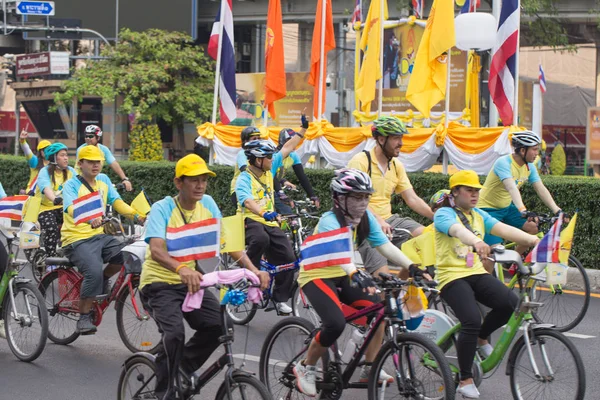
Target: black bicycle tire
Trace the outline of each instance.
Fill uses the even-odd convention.
[[[45,272],[45,265],[46,251],[40,248],[34,251],[29,261],[31,268],[32,275],[36,283],[40,282]],[[43,261],[40,263],[35,262],[39,256]],[[43,270],[40,270],[38,267],[42,265]]]
[[[231,378],[235,383],[248,385],[253,387],[258,391],[260,395],[263,400],[272,400],[272,397],[265,385],[261,381],[254,377],[249,375],[241,374],[236,374],[234,373]],[[215,400],[222,400],[228,398],[227,387],[228,386],[226,381],[223,381],[219,388],[215,397]]]
[[[132,399],[127,399],[123,397],[123,388],[122,388],[127,371],[134,365],[139,364],[144,364],[150,367],[154,371],[156,371],[156,364],[146,357],[139,355],[130,358],[123,366],[119,378],[117,392],[117,400],[130,400]]]
[[[233,324],[242,326],[248,324],[255,316],[259,305],[252,303],[252,305],[247,299],[244,303],[248,305],[251,304],[251,309],[248,312],[244,318],[239,318],[233,315],[229,308],[234,307],[228,303],[226,306],[226,312],[229,317],[232,320]]]
[[[573,356],[580,379],[578,383],[577,393],[575,399],[576,400],[583,400],[585,397],[586,382],[584,365],[580,355],[575,345],[562,333],[554,329],[541,328],[534,331],[536,337],[544,336],[549,336],[556,339],[566,346],[569,351]],[[511,391],[514,399],[519,399],[516,386],[514,373],[516,369],[514,365],[508,365],[509,370]],[[517,357],[517,359],[519,354],[525,347],[524,337],[515,344],[516,347],[512,350]]]
[[[292,304],[292,315],[296,317],[307,319],[312,323],[316,325],[315,322],[321,323],[319,322],[321,321],[313,321],[300,315],[297,304],[297,298],[300,294],[301,288],[299,285],[295,284],[293,289],[292,292],[292,296],[291,300]],[[315,316],[318,318],[318,316],[315,311],[313,311]],[[313,307],[309,305],[309,309]]]
[[[45,275],[39,284],[38,288],[44,299],[46,307],[50,313],[51,308],[49,308],[45,297],[46,290],[50,284],[53,280],[58,279],[58,271],[55,270]],[[65,338],[58,338],[51,333],[50,326],[50,321],[49,319],[48,339],[57,344],[63,345],[67,345],[75,341],[81,334],[76,330],[70,335]],[[55,306],[52,304],[52,308]]]
[[[9,303],[11,299],[7,291],[5,296],[2,314],[5,322],[5,331],[6,337],[9,347],[15,356],[20,360],[24,362],[31,362],[38,358],[42,353],[46,345],[48,332],[48,314],[45,305],[45,301],[36,286],[28,282],[20,282],[16,283],[14,293],[16,298],[18,292],[23,288],[25,288],[33,294],[38,302],[39,312],[39,321],[42,329],[39,341],[35,351],[28,355],[19,354],[12,341],[8,323],[7,323],[12,306]]]
[[[445,400],[455,400],[455,384],[454,379],[445,355],[439,347],[435,343],[423,336],[415,333],[399,333],[396,338],[396,341],[401,343],[408,342],[414,342],[426,349],[434,358],[438,363],[446,391]],[[386,358],[388,352],[392,351],[395,344],[388,340],[382,347],[378,353],[372,365],[368,386],[368,400],[377,400],[377,382],[379,378],[379,371],[382,367],[382,363]]]
[[[126,286],[119,294],[116,300],[115,310],[116,312],[116,322],[119,335],[125,347],[133,353],[139,352],[143,351],[152,354],[156,354],[160,346],[160,341],[153,347],[149,349],[143,349],[135,347],[128,339],[125,329],[123,318],[125,303],[130,294],[128,289]],[[135,290],[139,286],[139,280],[135,279],[137,280],[132,280],[132,285]],[[143,308],[143,303],[138,305]],[[158,326],[156,329],[158,330]]]

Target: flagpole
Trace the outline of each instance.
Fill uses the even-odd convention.
[[[325,40],[326,18],[326,10],[327,0],[322,0],[321,19],[322,17],[321,26],[321,32],[320,55],[319,78],[319,84],[318,88],[319,92],[318,99],[318,110],[317,121],[321,121],[321,119],[323,112],[323,93],[324,73],[325,69],[324,60],[325,50],[324,52]]]
[[[445,105],[445,120],[444,124],[446,131],[450,123],[449,122],[450,97],[451,66],[451,49],[449,49],[447,53],[447,77],[446,82]],[[443,173],[448,175],[448,167],[449,161],[447,152],[444,148],[443,153]]]
[[[378,111],[376,115],[380,116],[382,111],[383,89],[383,82],[384,76],[383,72],[384,64],[383,66],[384,58],[384,26],[384,1],[380,0],[380,21],[381,26],[380,31],[380,55],[379,53],[380,59],[380,67],[382,71],[382,75],[379,81]]]
[[[221,53],[222,53],[223,30],[224,24],[225,0],[221,0],[220,14],[219,23],[219,28],[218,47],[216,64],[215,79],[214,91],[213,104],[212,119],[211,120],[212,124],[216,124],[217,110],[220,80]],[[211,149],[212,152],[212,146]],[[211,159],[212,162],[212,156]]]
[[[517,9],[518,11],[517,24],[518,28],[517,41],[517,46],[515,56],[515,88],[514,92],[515,94],[513,112],[513,125],[516,126],[518,125],[519,101],[519,68],[520,36],[520,28],[521,10],[520,5],[521,1],[519,0]]]

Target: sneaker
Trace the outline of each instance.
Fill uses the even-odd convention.
[[[300,392],[310,397],[315,397],[317,393],[316,386],[316,366],[305,366],[302,361],[294,366],[293,371],[296,378],[296,384]]]
[[[0,338],[5,339],[6,339],[5,327],[4,320],[0,320]]]
[[[361,370],[360,376],[360,380],[358,380],[362,383],[368,383],[371,370],[371,366],[369,365],[364,365]],[[383,369],[381,369],[379,375],[378,384],[380,385],[384,383],[390,384],[394,382],[394,378],[390,375],[386,373]]]
[[[294,311],[293,310],[287,303],[283,302],[277,302],[276,305],[277,311],[281,314],[290,314]]]
[[[48,273],[53,271],[58,267],[55,265],[49,265],[47,266],[46,267],[46,273]]]
[[[493,346],[492,346],[488,343],[478,348],[478,353],[481,358],[484,359],[488,358],[492,353],[494,349]]]
[[[80,317],[77,323],[77,329],[80,334],[85,335],[90,334],[94,334],[97,330],[97,328],[92,322],[90,313],[86,314],[80,314]]]
[[[480,394],[475,384],[467,384],[469,385],[459,386],[456,391],[457,394],[461,394],[464,398],[474,399],[478,399],[480,396]]]

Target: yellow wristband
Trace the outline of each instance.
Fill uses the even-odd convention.
[[[176,268],[175,272],[178,273],[180,272],[178,271],[182,268],[187,267],[187,265],[185,264],[181,264]]]

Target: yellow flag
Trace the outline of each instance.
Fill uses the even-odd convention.
[[[38,216],[40,209],[41,201],[41,197],[30,197],[26,203],[25,208],[26,208],[23,215],[23,222],[29,222],[34,223],[38,220]]]
[[[238,251],[243,251],[245,248],[245,234],[242,214],[236,214],[235,216],[226,217],[221,219],[221,253],[226,253]]]
[[[454,2],[446,0],[434,0],[425,30],[419,46],[412,74],[409,81],[406,96],[410,103],[427,118],[429,118],[431,108],[446,97],[447,67],[447,53],[455,44],[454,9]]]
[[[411,239],[402,244],[401,249],[404,254],[411,260],[416,263],[420,263],[422,267],[432,266],[435,265],[435,233],[433,229],[433,223],[428,227],[427,227],[421,235]]]
[[[150,212],[151,208],[151,207],[145,194],[144,190],[142,190],[131,203],[131,207],[138,213],[144,216],[145,216]]]
[[[572,245],[574,234],[577,217],[577,212],[572,218],[566,228],[561,232],[560,237],[559,262],[562,264],[568,265],[568,260]]]
[[[371,103],[375,99],[376,86],[376,82],[382,78],[382,67],[380,64],[380,55],[382,50],[381,35],[381,25],[388,17],[388,13],[387,0],[376,0],[372,0],[369,9],[361,36],[360,48],[364,53],[363,61],[356,86],[357,96],[361,103],[361,110],[366,113],[370,113]],[[383,15],[381,15],[381,2],[383,1]]]

